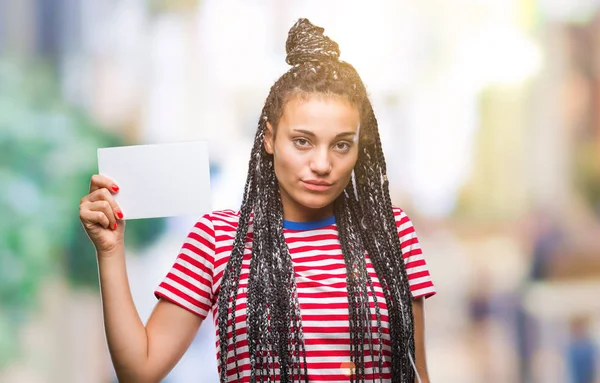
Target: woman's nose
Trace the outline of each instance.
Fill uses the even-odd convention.
[[[311,159],[310,167],[312,171],[316,173],[321,175],[325,175],[331,172],[332,168],[332,164],[330,160],[328,151],[325,149],[316,149]]]

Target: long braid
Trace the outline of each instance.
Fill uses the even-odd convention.
[[[406,334],[402,313],[402,296],[398,290],[400,282],[397,278],[398,272],[397,262],[394,257],[386,256],[386,252],[389,251],[389,242],[383,229],[363,233],[367,239],[366,247],[384,289],[388,308],[390,328],[390,338],[392,353],[392,360],[397,361],[392,364],[392,378],[411,373],[407,366],[406,355],[404,346]],[[365,173],[357,169],[359,202],[362,206],[361,210],[365,215],[365,220],[375,227],[385,228],[385,223],[381,218],[380,209],[368,209],[369,203],[363,197],[366,193],[378,194],[372,191],[376,184],[373,175],[379,174],[371,170]],[[379,199],[373,195],[374,200]]]
[[[389,190],[389,182],[387,178],[386,162],[384,157],[378,129],[374,132],[376,143],[375,145],[378,161],[382,169],[382,192],[386,206],[392,206]],[[401,245],[399,237],[396,233],[397,228],[394,215],[392,209],[384,209],[380,212],[385,216],[383,221],[387,223],[384,232],[389,236],[391,248],[401,249]],[[414,339],[414,325],[406,326],[405,343],[408,349],[408,356],[415,360]],[[401,257],[398,260],[396,269],[402,279],[400,286],[408,287],[408,277],[407,272]],[[403,323],[413,323],[414,319],[412,309],[412,304],[404,304],[402,312],[403,318]],[[401,302],[412,302],[412,295],[409,288],[403,288],[400,291],[402,297]],[[373,125],[377,126],[377,121],[372,109],[369,104],[369,110],[368,116]],[[412,372],[412,364],[407,368]]]
[[[253,245],[253,253],[261,254],[261,257],[251,257],[249,274],[257,276],[257,278],[248,278],[247,322],[248,334],[247,338],[251,363],[251,371],[258,375],[261,381],[271,380],[271,366],[273,354],[273,347],[276,343],[272,337],[277,334],[269,329],[272,324],[272,310],[267,298],[261,291],[268,291],[273,282],[268,264],[272,261],[273,257],[267,249],[271,248],[265,245],[269,238],[263,230],[254,230]],[[261,171],[256,174],[260,188],[257,193],[263,193],[264,183],[263,176],[268,173],[270,164],[261,157]],[[254,222],[261,222],[265,220],[264,204],[257,200],[254,207]],[[250,334],[257,334],[257,336],[250,336]],[[258,144],[262,144],[262,139]]]
[[[365,376],[364,349],[365,342],[369,345],[370,356],[374,356],[370,305],[369,300],[369,288],[374,300],[376,312],[380,311],[377,303],[373,284],[367,270],[363,244],[359,234],[352,229],[357,224],[350,208],[348,198],[343,194],[336,200],[336,220],[338,224],[340,236],[340,242],[346,265],[347,277],[351,342],[352,347],[351,358],[356,370],[356,376],[352,375],[351,380],[363,381]]]
[[[291,332],[288,331],[288,352],[292,356],[290,370],[285,373],[291,373],[291,381],[295,381],[297,376],[300,381],[302,376],[307,376],[306,363],[302,363],[300,359],[306,360],[306,353],[303,336],[300,309],[298,302],[298,295],[292,261],[283,231],[283,212],[281,203],[277,203],[272,205],[274,209],[275,228],[278,228],[277,233],[281,266],[281,271],[288,271],[283,275],[288,278],[281,282],[290,288],[291,302],[295,303],[289,307],[291,317],[289,319],[291,327]],[[274,199],[280,200],[278,188],[274,188],[275,194]],[[289,296],[284,295],[280,298],[284,300],[284,304],[290,302]],[[276,181],[273,172],[273,179]]]
[[[360,316],[359,312],[361,308],[359,293],[358,279],[356,275],[357,272],[356,257],[353,257],[353,248],[352,244],[357,243],[356,238],[352,238],[346,237],[354,234],[352,231],[342,229],[345,225],[349,225],[347,211],[344,198],[340,196],[336,204],[336,221],[339,227],[339,238],[346,267],[349,317],[350,341],[350,349],[351,361],[353,362],[358,380],[363,370],[360,355],[362,354],[361,345],[361,332],[364,337],[363,329],[359,320]],[[354,383],[355,375],[353,372],[350,377]]]
[[[401,361],[392,363],[392,377],[406,376],[410,382],[414,373],[409,359],[414,357],[414,342],[411,298],[406,272],[402,258],[389,191],[385,187],[385,167],[376,121],[369,102],[365,102],[364,112],[366,126],[373,129],[365,133],[364,143],[369,143],[363,146],[355,171],[358,183],[357,191],[359,203],[367,221],[371,223],[372,227],[384,228],[372,231],[372,235],[368,233],[363,233],[367,239],[366,247],[378,276],[381,280],[385,280],[387,294],[386,299],[389,313],[392,360]],[[378,204],[380,208],[371,207]]]
[[[223,274],[219,289],[218,302],[218,326],[220,338],[220,379],[222,382],[226,381],[227,373],[228,347],[227,330],[229,325],[228,323],[231,319],[232,333],[232,343],[236,344],[236,330],[235,315],[236,299],[239,282],[239,277],[244,253],[244,249],[247,237],[250,218],[256,194],[256,182],[254,169],[261,165],[260,152],[255,149],[261,146],[264,135],[264,131],[259,129],[255,137],[254,147],[249,165],[249,171],[245,187],[239,221],[238,228],[229,260]],[[237,351],[235,347],[233,349],[238,380],[241,379],[238,365],[237,364]],[[261,118],[260,124],[264,125]]]
[[[380,381],[382,379],[383,359],[383,339],[381,317],[381,311],[373,283],[369,274],[366,274],[367,283],[369,287],[369,291],[373,300],[375,311],[375,317],[377,329],[378,351],[377,357],[378,377]],[[351,179],[346,188],[345,195],[348,200],[348,204],[351,214],[355,219],[354,224],[366,227],[363,222],[357,222],[361,215],[360,210],[356,196],[356,191]],[[372,316],[369,310],[368,320],[369,325],[368,328],[369,340],[373,339],[372,328]],[[375,368],[375,353],[373,347],[372,342],[369,342],[370,353],[372,358],[373,368]],[[373,381],[375,381],[375,372],[373,375]],[[341,227],[341,231],[345,231],[342,225]],[[348,225],[348,227],[355,227],[352,225]]]
[[[355,183],[350,182],[334,204],[340,242],[346,267],[352,371],[350,378],[352,382],[364,382],[368,368],[365,360],[366,346],[371,357],[372,380],[382,380],[385,341],[380,302],[376,295],[375,284],[368,272],[365,255],[366,250],[381,286],[388,311],[391,355],[392,382],[413,382],[414,376],[409,357],[414,354],[413,324],[410,293],[388,187],[385,164],[376,121],[362,81],[351,65],[338,60],[339,52],[337,44],[322,34],[323,30],[302,19],[291,29],[286,46],[288,53],[287,62],[293,66],[272,87],[262,112],[254,140],[237,230],[230,257],[223,274],[218,297],[218,326],[220,346],[220,381],[227,382],[228,361],[235,363],[237,380],[242,380],[237,358],[236,309],[246,297],[246,336],[250,358],[250,382],[277,380],[284,382],[308,381],[305,344],[292,259],[283,232],[283,211],[279,187],[274,170],[274,158],[264,150],[266,123],[270,122],[275,132],[286,102],[294,95],[324,94],[341,96],[360,109],[361,121],[358,158],[354,171]],[[246,251],[251,251],[247,290],[240,286],[242,265]],[[374,307],[377,335],[373,334],[373,315],[371,301]],[[227,338],[230,324],[232,337]],[[251,250],[245,248],[251,242]]]
[[[401,276],[402,280],[399,285],[405,287],[400,289],[401,297],[401,302],[407,302],[410,304],[404,304],[402,314],[404,323],[411,323],[411,326],[405,327],[405,344],[408,349],[407,355],[414,361],[415,359],[414,333],[412,305],[412,295],[410,291],[407,272],[402,257],[398,257],[395,270],[397,276]],[[375,145],[378,161],[382,168],[381,178],[382,191],[386,206],[392,206],[389,190],[389,183],[387,176],[386,162],[384,157],[380,138],[378,130],[375,130],[376,145]],[[396,235],[397,229],[395,218],[392,209],[384,210],[380,211],[384,217],[383,221],[387,223],[385,232],[389,236],[391,248],[401,249],[401,243],[398,235]],[[368,116],[376,126],[377,122],[371,107]],[[410,359],[409,362],[408,371],[413,371]]]

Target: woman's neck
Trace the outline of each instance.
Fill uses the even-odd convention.
[[[297,204],[287,204],[283,203],[283,219],[287,221],[296,222],[311,222],[321,220],[333,216],[334,214],[333,204],[322,208],[314,209],[304,206]]]

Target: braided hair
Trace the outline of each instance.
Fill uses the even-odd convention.
[[[235,363],[237,378],[241,378],[237,358],[236,312],[242,263],[246,242],[251,236],[252,248],[246,298],[246,323],[251,375],[250,381],[307,382],[306,351],[304,343],[301,316],[292,260],[283,234],[283,211],[278,182],[275,175],[273,157],[263,148],[267,121],[271,123],[275,130],[287,101],[294,95],[324,94],[343,97],[358,108],[360,115],[359,152],[351,180],[334,202],[334,209],[341,247],[346,267],[352,371],[350,378],[351,382],[365,382],[365,355],[370,353],[373,363],[373,381],[382,379],[383,361],[383,337],[381,303],[377,298],[373,282],[367,271],[365,250],[369,256],[381,285],[388,312],[390,337],[392,382],[414,382],[414,372],[411,363],[414,358],[414,332],[411,295],[390,197],[385,162],[378,131],[378,125],[364,85],[354,66],[339,60],[338,43],[323,35],[324,29],[313,25],[306,19],[299,19],[290,30],[286,44],[287,61],[292,67],[275,82],[270,91],[260,117],[251,155],[238,226],[230,257],[223,274],[218,297],[218,326],[220,345],[220,380],[227,381],[227,364]],[[372,331],[373,315],[377,324],[377,334]],[[254,223],[249,234],[251,218]],[[233,335],[228,340],[228,329]]]

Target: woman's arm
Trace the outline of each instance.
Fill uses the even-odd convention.
[[[425,298],[421,297],[413,300],[414,332],[416,363],[418,373],[421,379],[421,383],[430,383],[426,361],[425,340],[424,308],[424,302]],[[415,383],[419,382],[418,378],[416,378]]]
[[[142,323],[133,301],[126,269],[124,240],[125,224],[123,214],[113,195],[119,191],[119,187],[110,178],[100,175],[93,175],[90,182],[89,194],[83,197],[80,202],[80,220],[96,250],[99,275],[104,324],[108,347],[118,380],[122,383],[148,383],[161,381],[178,361],[189,346],[202,322],[201,317],[174,304],[163,300],[159,301],[146,326]]]
[[[110,255],[100,255],[98,262],[105,330],[109,351],[119,382],[126,383],[142,383],[160,382],[178,362],[191,343],[202,322],[199,316],[163,299],[159,300],[146,325],[142,323],[132,299],[126,272],[124,250],[120,248]]]

